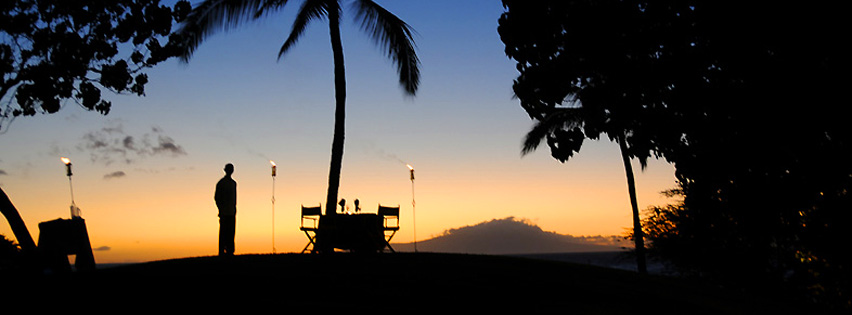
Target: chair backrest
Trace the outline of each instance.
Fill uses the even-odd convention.
[[[382,218],[383,224],[383,228],[387,230],[389,229],[394,230],[398,229],[399,225],[399,211],[400,207],[398,206],[394,207],[390,207],[379,205],[378,212],[378,217]],[[389,224],[389,218],[391,221]]]
[[[302,216],[320,216],[321,214],[321,206],[311,207],[306,207],[303,205],[301,206],[302,212]]]
[[[300,228],[305,229],[317,229],[317,224],[321,215],[321,206],[311,207],[306,207],[303,205],[300,207],[302,208],[301,219],[301,224]],[[305,226],[305,219],[312,221],[312,226]]]
[[[381,217],[387,217],[389,216],[394,217],[398,217],[399,215],[399,211],[400,207],[398,206],[394,207],[390,207],[379,205],[378,211],[378,215]]]

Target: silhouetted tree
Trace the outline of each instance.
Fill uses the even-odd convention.
[[[12,256],[19,251],[18,245],[14,241],[7,239],[5,235],[0,234],[0,257],[7,258]]]
[[[0,234],[0,272],[3,272],[7,270],[13,270],[19,268],[22,262],[20,250],[17,244],[13,241],[6,238],[5,235]]]
[[[685,123],[681,126],[684,142],[667,156],[675,163],[684,203],[653,211],[668,233],[651,234],[652,250],[675,262],[681,271],[696,273],[731,286],[794,288],[799,297],[831,307],[851,309],[850,288],[852,256],[845,248],[852,238],[848,232],[852,227],[852,202],[849,195],[852,182],[852,135],[848,126],[848,117],[837,103],[848,83],[849,60],[837,42],[849,26],[836,5],[820,1],[792,6],[760,1],[746,3],[719,1],[696,2],[688,18],[694,27],[691,36],[699,49],[695,54],[681,56],[677,71],[661,70],[660,75],[683,73],[675,83],[670,103]],[[711,73],[701,73],[700,69],[712,69]]]
[[[635,183],[631,160],[636,157],[644,168],[648,158],[657,151],[657,139],[650,138],[649,129],[654,128],[659,118],[657,99],[644,91],[639,77],[657,62],[653,47],[629,47],[637,57],[627,57],[618,54],[625,44],[620,39],[629,36],[625,31],[639,31],[617,28],[638,19],[637,12],[602,2],[564,1],[504,1],[507,12],[501,17],[499,31],[509,57],[517,61],[520,74],[513,86],[516,95],[529,115],[538,122],[526,136],[523,150],[524,154],[534,151],[545,138],[554,158],[564,162],[580,149],[584,138],[599,139],[603,133],[619,145],[627,179],[634,224],[633,234],[638,271],[645,273],[646,267],[641,224],[635,190]],[[606,68],[589,68],[588,64],[601,65]],[[611,21],[621,21],[610,26]]]
[[[57,112],[68,99],[87,109],[107,115],[112,103],[102,98],[102,89],[143,96],[148,77],[142,71],[175,55],[177,51],[173,42],[162,43],[170,33],[173,21],[178,21],[190,10],[188,1],[178,1],[173,9],[159,4],[159,0],[127,0],[105,1],[88,0],[70,1],[49,1],[22,0],[3,2],[0,6],[0,94],[0,129],[8,128],[8,124],[14,117]]]
[[[563,163],[567,161],[575,152],[579,152],[583,141],[587,137],[597,140],[600,136],[599,132],[586,134],[583,131],[585,125],[589,124],[582,116],[583,112],[578,108],[559,108],[542,115],[541,119],[526,136],[521,153],[526,154],[533,152],[544,139],[551,149],[552,156]],[[644,241],[636,193],[634,173],[631,161],[631,153],[627,146],[626,134],[630,134],[630,130],[623,133],[613,129],[610,139],[618,143],[625,170],[629,197],[631,205],[633,224],[633,234],[634,248],[637,261],[637,270],[641,273],[647,273],[647,267]],[[646,161],[642,160],[642,166],[644,166]]]
[[[93,110],[105,115],[109,112],[112,103],[102,98],[101,89],[143,96],[148,77],[142,71],[176,55],[178,51],[174,41],[162,42],[170,33],[173,22],[178,21],[189,11],[189,2],[179,0],[173,9],[159,4],[159,0],[124,0],[106,1],[84,0],[75,1],[47,0],[20,0],[16,1],[3,1],[0,5],[0,132],[8,130],[9,124],[15,117],[57,112],[67,100],[71,100],[87,110]],[[35,244],[18,212],[9,200],[8,196],[0,188],[0,211],[8,221],[22,249],[28,251],[35,248]]]
[[[843,99],[844,88],[848,83],[849,60],[840,45],[849,25],[836,4],[822,1],[785,5],[770,1],[674,1],[587,0],[522,2],[505,0],[508,11],[501,20],[501,32],[509,56],[518,61],[519,76],[514,89],[526,111],[541,123],[550,119],[572,121],[557,117],[563,112],[578,112],[583,125],[561,124],[544,135],[555,152],[578,148],[578,140],[600,134],[627,135],[627,148],[640,158],[654,154],[674,163],[683,203],[651,209],[645,223],[652,250],[685,270],[728,285],[792,287],[808,292],[808,298],[849,309],[850,253],[843,249],[849,241],[852,177],[852,134],[837,99]]]
[[[21,249],[27,252],[28,254],[36,249],[36,245],[17,209],[14,206],[4,191],[0,187],[0,211],[6,219],[10,226],[16,239],[20,245]]]
[[[327,192],[326,214],[335,214],[344,147],[345,125],[345,107],[346,87],[344,57],[340,29],[341,0],[304,0],[292,25],[292,30],[279,51],[279,60],[297,42],[310,22],[324,18],[328,20],[334,65],[335,99],[335,121]],[[399,77],[399,82],[407,94],[414,95],[419,85],[419,60],[416,55],[410,26],[400,19],[371,0],[353,0],[356,19],[360,20],[361,26],[386,53],[396,66]],[[208,0],[199,4],[188,17],[179,34],[187,39],[182,59],[186,62],[204,39],[218,31],[238,26],[244,22],[262,17],[282,9],[290,1],[284,0]]]

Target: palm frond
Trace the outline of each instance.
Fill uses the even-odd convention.
[[[278,55],[279,60],[298,40],[304,32],[311,21],[325,17],[328,17],[328,13],[332,3],[336,5],[336,1],[320,0],[306,0],[302,5],[293,23],[291,31],[288,37],[280,49]],[[333,9],[339,10],[339,6]]]
[[[257,10],[254,16],[255,19],[259,18],[270,13],[270,11],[275,11],[284,7],[289,0],[266,0],[262,6]]]
[[[558,129],[569,129],[581,126],[582,122],[578,108],[558,108],[551,112],[542,119],[537,122],[526,135],[524,138],[522,149],[522,155],[526,155],[535,151],[544,139]]]
[[[289,1],[285,0],[205,0],[192,10],[177,32],[183,39],[182,51],[179,59],[183,62],[188,62],[195,50],[205,39],[219,31],[231,29],[249,20],[258,18],[262,15],[283,7]]]
[[[391,59],[396,66],[400,77],[399,82],[408,94],[415,95],[420,83],[420,73],[419,68],[420,62],[415,51],[412,28],[406,23],[390,12],[370,0],[360,0],[354,2],[356,14],[356,19],[360,20],[361,26],[386,53],[387,57]]]

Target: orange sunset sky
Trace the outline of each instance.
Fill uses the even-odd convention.
[[[236,254],[273,252],[273,244],[278,253],[301,251],[307,240],[299,229],[299,204],[316,205],[325,201],[333,121],[332,59],[326,24],[317,21],[288,55],[278,62],[275,56],[292,23],[293,5],[280,16],[217,35],[201,45],[188,65],[171,60],[151,70],[145,97],[104,94],[114,105],[108,116],[87,112],[71,101],[57,114],[18,118],[0,138],[0,185],[21,213],[34,239],[38,238],[38,222],[69,217],[70,188],[60,156],[69,157],[73,164],[74,200],[86,220],[97,263],[130,262],[216,254],[218,225],[212,191],[225,163],[234,163],[238,188]],[[505,56],[497,31],[497,20],[503,9],[499,1],[484,0],[444,1],[376,1],[414,27],[423,81],[416,97],[404,97],[391,64],[349,17],[344,15],[343,34],[348,88],[345,151],[339,196],[348,200],[360,199],[364,212],[375,212],[378,204],[402,206],[401,228],[394,242],[413,242],[412,184],[405,163],[415,166],[416,238],[422,240],[441,234],[444,230],[510,216],[528,219],[547,231],[580,236],[621,234],[632,225],[624,169],[615,143],[586,141],[580,153],[564,164],[552,159],[546,145],[528,156],[520,156],[521,140],[533,123],[512,96],[512,80],[518,75],[513,62]],[[653,159],[643,173],[635,162],[640,209],[669,202],[660,192],[675,187],[672,165]],[[278,163],[273,222],[273,191],[269,160]],[[14,238],[6,221],[1,223],[0,234]]]

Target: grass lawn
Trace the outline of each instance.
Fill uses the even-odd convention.
[[[196,257],[101,268],[93,272],[8,281],[3,281],[1,299],[50,307],[65,306],[96,312],[137,313],[194,313],[205,310],[232,310],[285,313],[294,310],[337,311],[352,313],[381,312],[410,313],[465,313],[470,312],[592,314],[800,314],[774,298],[747,296],[667,277],[639,275],[633,272],[562,262],[504,256],[421,253],[369,254],[336,253],[329,255],[294,254],[242,255],[231,257]],[[18,280],[24,289],[11,289]]]

